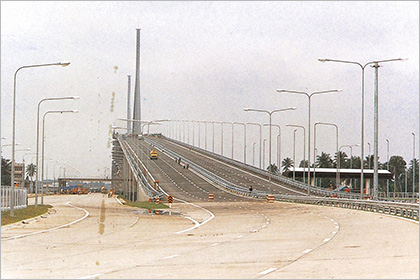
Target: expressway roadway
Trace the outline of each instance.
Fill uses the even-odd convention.
[[[154,215],[146,213],[141,209],[120,205],[116,199],[100,194],[49,196],[44,197],[45,202],[54,206],[48,215],[19,224],[1,227],[1,278],[61,278],[84,279],[108,278],[139,279],[175,278],[192,279],[253,279],[280,278],[291,279],[314,278],[419,278],[419,226],[417,222],[380,214],[346,209],[278,202],[268,203],[250,198],[244,198],[225,192],[178,164],[172,159],[161,153],[158,160],[148,160],[147,153],[150,147],[139,141],[131,141],[130,145],[138,150],[147,167],[159,181],[163,190],[176,198],[170,214]],[[250,177],[244,181],[255,180],[257,187],[266,183]],[[208,193],[215,193],[215,202],[208,202]]]

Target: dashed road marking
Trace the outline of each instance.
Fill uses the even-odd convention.
[[[177,254],[169,256],[162,258],[165,259],[169,259],[174,258],[180,256]]]
[[[279,269],[277,268],[270,268],[266,270],[259,273],[259,275],[266,275]]]

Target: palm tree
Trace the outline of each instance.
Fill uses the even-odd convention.
[[[32,163],[30,164],[26,167],[26,175],[31,178],[32,183],[34,184],[33,177],[36,175],[37,171],[37,166]]]
[[[283,158],[282,164],[283,168],[283,172],[289,171],[294,165],[294,163],[292,159],[288,157],[284,159]]]
[[[307,168],[309,165],[309,161],[307,160],[302,160],[300,163],[299,167],[302,167],[303,169],[303,167]]]
[[[276,165],[277,164],[272,163],[274,164],[272,164],[269,166],[267,168],[268,171],[274,174],[278,172],[279,169],[278,168]]]
[[[317,157],[316,163],[316,167],[321,168],[331,168],[333,165],[333,161],[330,154],[323,152],[319,155]]]
[[[365,157],[364,164],[364,168],[370,169],[374,169],[373,168],[374,155],[369,155]]]
[[[413,182],[413,160],[411,160],[409,164],[409,168],[407,174],[408,178],[407,179],[408,189],[411,190],[412,190]],[[415,189],[418,189],[419,170],[419,160],[417,159],[416,158],[414,162],[415,170],[414,168],[415,174]]]
[[[4,185],[10,185],[11,181],[11,160],[7,159],[6,159],[2,157],[1,160],[1,184]]]
[[[347,165],[348,157],[346,153],[341,151],[339,152],[340,164],[340,168],[344,168],[348,167]],[[338,154],[336,153],[335,152],[334,165],[333,167],[337,167],[338,160],[337,158]]]
[[[405,173],[406,165],[406,163],[402,156],[392,156],[389,161],[389,166],[390,170],[393,174],[397,184],[400,186],[400,190],[401,190],[400,175]],[[396,191],[395,188],[394,191]]]

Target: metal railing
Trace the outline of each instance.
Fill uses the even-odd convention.
[[[351,198],[327,197],[308,196],[304,195],[300,196],[283,194],[275,194],[273,199],[280,201],[330,206],[368,211],[394,215],[412,219],[419,220],[419,204],[382,201],[374,201]],[[246,188],[238,186],[214,174],[191,161],[183,157],[183,161],[190,166],[190,168],[207,178],[229,192],[245,196],[248,196],[261,199],[266,199],[269,193],[261,191],[254,190],[250,192]],[[151,145],[156,147],[163,152],[176,159],[180,157],[180,155],[161,145],[149,139],[145,138],[145,141]]]
[[[27,206],[27,189],[23,188],[14,188],[15,195],[14,196],[14,209],[19,209],[26,208]],[[2,185],[1,190],[1,211],[11,210],[10,209],[10,205],[11,187],[3,187]]]
[[[175,143],[182,146],[203,154],[223,162],[227,163],[240,169],[245,170],[264,177],[264,178],[268,179],[270,175],[270,172],[261,169],[217,154],[208,151],[194,146],[192,146],[176,140],[162,136],[162,138]],[[334,197],[354,199],[360,199],[361,195],[357,193],[353,193],[339,192],[327,190],[311,186],[310,189],[311,194],[314,194],[320,196]],[[272,180],[285,185],[291,186],[302,191],[308,191],[308,185],[304,183],[291,179],[282,175],[272,174],[271,175]]]
[[[152,187],[143,173],[141,168],[139,167],[138,162],[140,161],[135,153],[127,142],[119,137],[118,136],[118,140],[129,165],[132,172],[135,177],[137,182],[138,182],[139,187],[141,187],[149,197],[155,197],[157,196],[162,197],[163,195],[162,193],[156,190]]]

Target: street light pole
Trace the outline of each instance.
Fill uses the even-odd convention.
[[[37,132],[36,141],[37,139],[36,148],[36,165],[39,166],[39,127],[40,109],[41,103],[47,101],[69,100],[73,100],[80,99],[80,97],[78,96],[71,96],[67,97],[57,97],[45,98],[39,101],[37,109]],[[38,203],[38,194],[39,176],[38,172],[36,172],[35,195],[35,207],[37,207]]]
[[[11,184],[10,207],[10,216],[14,216],[14,194],[15,192],[14,187],[15,159],[15,147],[16,125],[16,117],[15,119],[16,113],[16,82],[17,74],[21,69],[30,68],[42,67],[51,66],[63,66],[63,67],[67,66],[71,63],[69,62],[60,62],[56,63],[42,64],[35,65],[31,65],[23,66],[17,69],[14,75],[14,81],[13,104],[13,110],[12,117],[13,121],[12,126],[12,152],[11,175]]]
[[[232,142],[231,157],[233,160],[233,156],[234,142],[234,124],[231,122],[221,122],[224,124],[231,124],[232,132],[231,140]]]
[[[45,119],[48,114],[57,113],[61,113],[59,114],[66,113],[78,113],[78,111],[76,110],[67,110],[65,111],[47,111],[43,116],[42,135],[42,149],[41,153],[42,153],[41,165],[42,169],[41,178],[41,205],[43,205],[43,201],[44,185],[44,158],[45,130]]]
[[[243,123],[234,122],[234,124],[241,125],[243,125],[244,129],[244,164],[246,164],[246,125],[247,124]]]
[[[361,63],[353,61],[340,60],[332,59],[317,59],[321,62],[334,62],[350,64],[359,65],[357,66],[361,67],[362,72],[361,83],[361,109],[362,113],[361,118],[361,195],[363,198],[363,190],[364,174],[363,170],[364,170],[363,164],[364,152],[364,75],[366,66],[385,62],[398,61],[402,61],[406,59],[398,58],[400,59],[390,59],[386,60],[376,61],[367,62],[366,64],[362,65]],[[375,177],[377,177],[378,169],[374,169],[374,189],[375,187]],[[379,160],[376,157],[375,160]],[[374,149],[375,151],[375,146]]]
[[[288,108],[278,109],[270,111],[265,110],[255,109],[244,108],[244,111],[248,111],[259,112],[267,113],[269,116],[269,126],[270,124],[269,133],[269,175],[269,180],[271,183],[271,172],[272,174],[271,165],[271,144],[272,118],[272,114],[276,112],[279,112],[291,110],[296,110],[296,107],[290,107]]]
[[[296,133],[297,129],[294,129],[293,136],[293,180],[295,180],[295,168],[296,164],[295,153],[295,145]]]
[[[253,145],[253,158],[252,165],[255,166],[255,146],[256,142],[254,142]]]
[[[305,148],[306,136],[306,130],[304,126],[298,125],[287,125],[285,126],[301,128],[303,129],[304,136],[303,139],[303,156],[304,166],[303,179],[303,183],[305,183],[305,179],[306,161],[306,152]],[[308,195],[310,195],[310,189],[308,184]],[[307,171],[310,172],[310,169]],[[309,181],[309,176],[308,179]],[[309,166],[308,167],[309,169]]]
[[[415,149],[415,136],[416,136],[414,132],[412,133],[413,137],[413,162],[412,166],[413,170],[413,197],[415,193],[415,172],[416,166]]]
[[[259,126],[260,135],[259,140],[259,167],[261,170],[262,166],[261,160],[262,154],[262,128],[261,124],[255,123],[247,123],[245,124],[251,125],[255,125]]]
[[[270,126],[274,126],[278,128],[279,132],[277,136],[277,165],[280,171],[281,171],[281,129],[280,125],[273,124]],[[264,124],[264,126],[269,126],[269,124]]]
[[[337,155],[337,162],[338,178],[339,182],[340,180],[340,164],[341,160],[340,156],[341,150],[342,148],[346,147],[350,148],[351,152],[351,158],[350,156],[351,164],[349,165],[352,165],[352,158],[351,160],[352,154],[352,147],[357,147],[360,145],[358,144],[354,144],[352,145],[344,145],[340,146],[339,151]],[[362,197],[363,199],[363,196]]]
[[[316,148],[316,129],[317,125],[321,125],[334,126],[336,130],[336,152],[338,156],[339,149],[338,142],[339,136],[338,127],[336,124],[332,123],[320,122],[316,122],[314,125],[314,152]],[[339,185],[339,178],[338,173],[338,169],[337,167],[336,178],[336,187],[340,186]],[[314,163],[316,159],[316,156],[314,153]],[[314,166],[314,179],[315,177],[315,164]]]
[[[386,139],[387,145],[387,169],[389,172],[389,141],[390,140]],[[386,195],[388,199],[389,195],[388,197],[389,194],[389,179],[387,179],[387,190]]]
[[[310,166],[311,162],[310,153],[310,146],[311,138],[310,140],[311,132],[311,125],[310,127],[311,121],[311,97],[315,95],[328,93],[339,92],[343,90],[331,90],[321,91],[309,93],[297,91],[283,90],[277,90],[277,92],[283,93],[283,92],[306,95],[308,98],[308,166],[309,170],[308,175],[308,192],[310,188]]]

